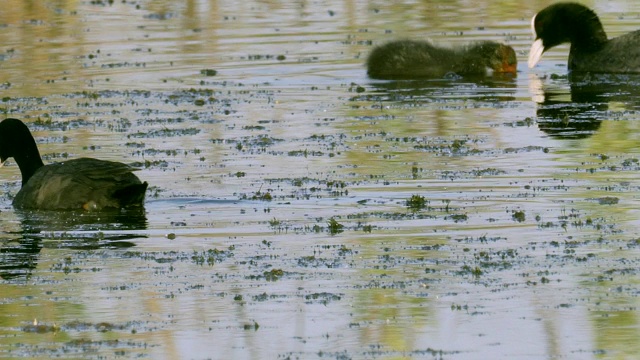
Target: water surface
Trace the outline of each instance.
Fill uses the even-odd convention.
[[[291,2],[157,1],[117,2],[9,1],[0,15],[0,80],[4,113],[27,121],[47,162],[87,156],[139,164],[139,176],[150,183],[145,213],[109,214],[16,212],[10,204],[20,185],[20,174],[12,159],[1,170],[0,222],[0,358],[321,359],[633,358],[638,352],[639,237],[638,232],[639,147],[638,76],[566,77],[566,45],[549,51],[535,70],[526,69],[531,15],[551,2],[486,1],[424,2]],[[372,46],[397,38],[424,38],[450,46],[481,39],[504,42],[516,48],[519,64],[517,77],[394,82],[368,79],[363,64]],[[640,28],[640,4],[615,0],[605,4],[585,3],[597,10],[610,37]]]

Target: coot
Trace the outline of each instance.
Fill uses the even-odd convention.
[[[367,61],[367,70],[370,77],[382,79],[442,78],[449,73],[454,73],[461,76],[470,75],[485,75],[488,69],[498,73],[515,73],[517,65],[516,55],[512,47],[491,41],[485,41],[458,48],[448,48],[438,47],[428,42],[412,40],[399,40],[384,44],[373,49]]]
[[[13,207],[27,209],[54,210],[93,210],[116,209],[142,206],[148,182],[142,182],[131,172],[136,169],[123,163],[87,158],[82,158],[44,165],[40,156],[36,143],[27,126],[18,119],[9,118],[0,122],[0,160],[3,164],[10,157],[14,158],[20,169],[22,177],[22,187],[13,200]]]
[[[528,62],[528,67],[533,68],[548,49],[563,43],[571,43],[568,62],[568,69],[572,71],[583,72],[612,73],[640,73],[640,31],[632,32],[609,40],[596,13],[582,4],[565,2],[551,5],[540,11],[532,18],[531,25],[535,40],[531,47]]]

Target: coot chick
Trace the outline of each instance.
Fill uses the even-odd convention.
[[[578,3],[556,3],[545,8],[533,16],[531,23],[532,31],[536,39],[531,47],[528,62],[528,67],[533,68],[548,49],[563,43],[571,43],[568,61],[568,69],[578,72],[613,73],[640,73],[640,31],[632,32],[613,39],[608,39],[601,23],[594,11]]]
[[[34,139],[27,126],[18,119],[9,118],[0,122],[0,160],[3,164],[10,157],[14,158],[20,169],[22,177],[22,187],[13,200],[14,207],[22,209],[57,210],[98,210],[142,207],[148,182],[142,182],[131,172],[136,169],[123,163],[87,158],[82,158],[44,165]]]
[[[411,40],[400,40],[390,42],[374,48],[367,60],[368,75],[373,78],[386,79],[442,78],[449,73],[454,73],[461,76],[470,75],[486,75],[488,69],[498,73],[516,73],[517,61],[514,50],[509,46],[494,42],[486,41],[471,44],[464,47],[450,49],[435,46],[428,42]]]

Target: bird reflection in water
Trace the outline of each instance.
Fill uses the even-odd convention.
[[[0,278],[13,281],[21,281],[27,279],[38,264],[39,254],[43,247],[85,250],[120,248],[128,248],[136,245],[132,240],[148,237],[143,231],[147,229],[147,220],[144,208],[137,209],[94,212],[78,211],[62,211],[16,210],[15,214],[21,230],[5,233],[0,240]]]
[[[565,78],[549,79],[541,78],[533,73],[530,78],[530,92],[533,100],[538,103],[536,114],[539,129],[553,137],[564,139],[577,139],[590,137],[598,131],[603,121],[611,118],[610,104],[614,102],[622,104],[622,107],[632,109],[640,102],[636,89],[640,86],[640,75],[608,74],[590,74],[571,74]]]

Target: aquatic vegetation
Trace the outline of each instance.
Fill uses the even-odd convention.
[[[524,222],[526,218],[525,211],[517,210],[519,211],[512,211],[512,219],[515,221],[520,222]]]
[[[344,231],[344,225],[340,223],[334,218],[330,218],[327,223],[328,225],[328,230],[331,235],[335,235]]]
[[[265,280],[270,281],[276,281],[280,278],[285,274],[283,270],[281,269],[274,269],[264,272],[264,276]]]
[[[424,197],[420,195],[414,194],[407,200],[406,201],[406,206],[410,209],[414,211],[418,211],[424,209],[428,206],[429,201],[424,198]]]
[[[199,71],[201,72],[200,73],[205,76],[209,76],[208,77],[217,75],[217,71],[213,69],[203,69]]]
[[[205,263],[210,266],[214,265],[218,262],[223,261],[230,257],[234,255],[229,251],[225,251],[216,249],[208,249],[210,250],[200,252],[194,251],[194,252],[191,258],[196,265],[204,265]]]

